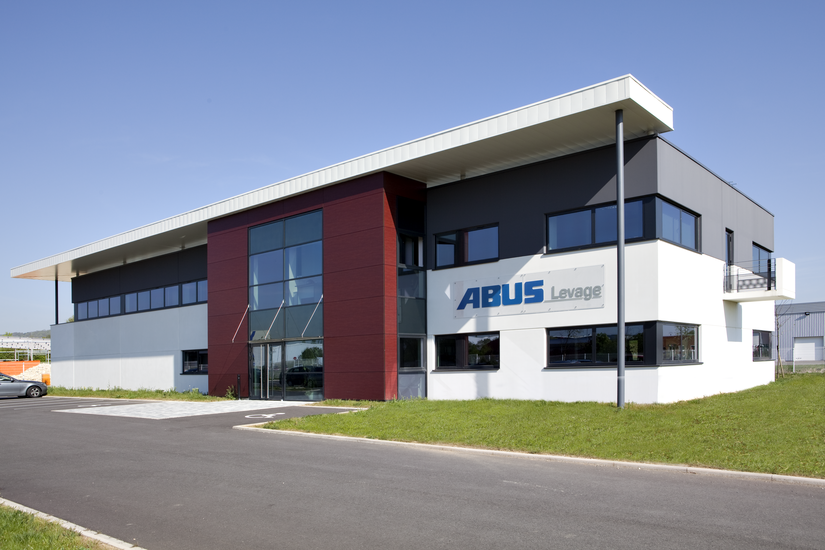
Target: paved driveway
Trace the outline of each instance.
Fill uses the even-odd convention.
[[[275,406],[258,410],[158,419],[51,411],[128,406],[121,402],[44,398],[37,400],[0,401],[2,425],[0,496],[149,549],[260,548],[327,548],[331,549],[420,548],[825,548],[825,491],[821,488],[697,476],[666,472],[623,470],[512,458],[281,435],[268,435],[232,430],[230,426],[254,422],[248,415],[284,413],[282,417],[325,412],[315,407]],[[28,475],[7,475],[19,469]]]

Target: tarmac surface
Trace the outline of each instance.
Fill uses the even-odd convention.
[[[243,402],[242,409],[204,414],[193,406],[185,417],[171,405],[133,401],[45,397],[40,399],[0,400],[0,497],[147,549],[260,548],[328,548],[332,549],[419,548],[825,548],[825,489],[821,487],[650,470],[619,469],[510,456],[397,445],[377,445],[368,441],[235,431],[234,426],[308,414],[337,413],[342,410],[280,403]]]

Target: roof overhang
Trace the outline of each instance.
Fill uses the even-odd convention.
[[[207,225],[209,221],[323,187],[382,171],[387,171],[435,186],[615,143],[615,111],[622,108],[625,140],[671,131],[673,127],[672,109],[631,75],[618,78],[343,162],[246,193],[12,269],[11,276],[17,278],[69,281],[74,277],[204,244],[207,238]]]

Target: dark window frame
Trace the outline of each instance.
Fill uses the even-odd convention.
[[[485,332],[480,332],[440,335],[435,336],[436,360],[435,371],[498,371],[501,365],[500,346],[500,331],[487,331]],[[468,360],[469,352],[469,337],[475,337],[491,336],[495,335],[500,354],[496,355],[498,364],[492,365],[469,364]],[[441,365],[440,344],[451,340],[455,341],[455,365]]]
[[[614,368],[619,361],[598,361],[598,335],[600,329],[617,329],[617,324],[594,324],[590,325],[555,327],[546,327],[545,332],[545,341],[546,364],[545,369],[574,368]],[[551,342],[549,335],[550,331],[572,331],[575,330],[590,330],[590,347],[591,361],[551,361],[551,352],[550,348]],[[642,360],[638,361],[628,360],[629,347],[627,344],[628,336],[626,331],[625,355],[626,367],[649,366],[654,363],[652,359],[657,356],[652,351],[650,340],[656,333],[656,322],[648,321],[646,322],[634,322],[625,324],[626,330],[631,327],[640,327],[642,336],[642,347],[641,352]]]
[[[181,375],[208,375],[208,349],[202,349],[198,350],[182,350],[182,364]],[[195,368],[187,370],[186,368],[187,364],[192,362],[187,360],[187,354],[196,354],[197,359]]]
[[[498,262],[501,257],[501,243],[499,227],[499,222],[494,223],[484,224],[462,229],[442,232],[434,235],[434,270]],[[468,261],[468,242],[470,233],[491,228],[496,228],[496,256],[472,261]],[[443,239],[451,235],[455,235],[455,247],[453,255],[453,263],[445,264],[439,264],[438,251],[439,239]]]
[[[206,291],[207,295],[201,301],[199,293],[200,283],[206,283],[208,279],[199,279],[192,281],[188,281],[172,285],[166,285],[152,288],[84,301],[73,304],[75,321],[82,321],[142,313],[203,304],[208,302],[208,286]],[[100,309],[95,317],[88,317],[88,305],[93,302],[97,304],[105,300],[109,300],[109,314],[100,314]],[[183,304],[183,287],[187,284],[195,284],[196,301]],[[138,295],[145,292],[150,292],[150,307],[146,309],[139,309]],[[177,286],[177,304],[171,305],[166,305],[166,291]],[[162,291],[163,297],[163,305],[156,307],[151,306],[151,294],[155,291]],[[135,309],[127,312],[127,296],[135,295]],[[118,305],[118,311],[112,314],[111,301],[115,300]],[[79,314],[83,307],[86,307],[87,315],[81,318]]]
[[[323,207],[262,224],[248,227],[248,235],[260,228],[275,224],[282,224],[282,239],[280,245],[274,248],[257,249],[253,254],[251,244],[252,239],[248,237],[247,264],[247,296],[250,309],[250,318],[272,315],[273,324],[268,325],[261,335],[268,338],[253,339],[261,330],[252,326],[252,321],[248,322],[248,343],[255,345],[268,342],[293,341],[312,339],[323,340],[323,315],[324,265],[323,251],[325,247],[323,225],[324,214]],[[315,243],[321,243],[320,268],[318,273],[287,278],[287,251]],[[282,256],[282,268],[281,279],[260,284],[250,284],[250,257],[271,252],[280,252]],[[287,234],[287,221],[310,215],[320,215],[320,238],[288,243]],[[289,305],[288,284],[292,282],[319,278],[321,289],[318,301],[305,304]],[[298,312],[300,308],[310,308],[314,308],[305,330],[314,322],[321,321],[321,334],[289,336],[288,317],[294,312]],[[272,307],[251,310],[251,295],[254,288],[273,284],[282,284],[282,303]]]
[[[659,321],[657,324],[657,337],[656,341],[657,349],[657,356],[661,364],[665,365],[682,364],[697,364],[701,363],[700,346],[700,325],[689,323]],[[664,346],[664,330],[666,326],[683,327],[689,327],[693,329],[693,334],[694,342],[693,346],[694,358],[688,358],[670,359],[666,357]]]
[[[773,360],[772,351],[773,353],[773,331],[753,330],[753,337],[755,340],[758,336],[758,343],[753,346],[752,353],[752,357],[753,361],[769,361]],[[765,343],[765,336],[767,336],[767,343]]]
[[[682,206],[672,201],[656,195],[656,238],[663,241],[697,253],[702,253],[701,238],[702,234],[701,227],[701,215]],[[666,204],[680,210],[680,240],[676,241],[663,237],[663,213],[662,204]],[[682,214],[686,214],[692,217],[694,221],[694,248],[684,244],[681,233],[682,219]]]
[[[547,213],[544,216],[544,254],[551,254],[598,248],[615,245],[618,240],[603,241],[597,242],[596,210],[618,205],[616,201],[609,202],[587,207]],[[590,243],[560,248],[550,248],[550,228],[549,223],[551,218],[572,214],[580,213],[583,212],[590,212]],[[647,218],[651,215],[647,212],[653,208],[654,195],[646,197],[636,197],[625,200],[625,206],[632,203],[641,203],[642,209],[642,237],[625,238],[625,242],[631,243],[654,239],[649,233]],[[625,218],[625,230],[627,230],[627,216]]]

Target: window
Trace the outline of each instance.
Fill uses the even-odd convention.
[[[618,328],[614,326],[554,328],[547,330],[548,352],[547,361],[549,366],[564,364],[577,364],[581,363],[598,364],[614,364],[618,362]],[[645,328],[643,324],[626,324],[625,329],[625,363],[645,364],[644,348],[644,336]]]
[[[657,198],[657,207],[658,219],[660,223],[656,225],[659,229],[659,238],[698,251],[697,240],[697,217],[694,215],[680,208],[661,199]]]
[[[184,305],[192,304],[197,302],[197,282],[184,283],[186,284],[181,285],[182,303]]]
[[[753,242],[752,249],[752,254],[753,264],[752,271],[763,276],[767,276],[771,270],[771,265],[770,261],[771,257],[771,253],[766,249]]]
[[[207,280],[187,283],[120,295],[76,304],[76,320],[82,320],[119,315],[123,313],[129,314],[141,311],[163,309],[198,303],[203,303],[207,301]]]
[[[443,336],[436,336],[436,347],[437,361],[436,368],[441,369],[498,369],[500,365],[499,344],[499,332],[494,333],[472,334],[466,334]]]
[[[138,292],[138,310],[141,311],[150,310],[150,298],[151,294],[150,291]]]
[[[164,290],[165,289],[161,288],[150,290],[151,300],[151,309],[160,309],[164,307]]]
[[[399,337],[398,387],[398,399],[426,397],[426,373],[424,363],[425,359],[425,337]]]
[[[109,315],[109,303],[110,305],[109,299],[102,299],[98,301],[98,314],[101,318]]]
[[[764,361],[772,359],[772,339],[773,333],[770,331],[763,331],[753,330],[753,361]]]
[[[199,303],[207,302],[208,294],[208,287],[207,280],[202,280],[197,282],[197,298]]]
[[[547,220],[547,251],[574,249],[617,242],[617,204],[613,204],[579,211],[555,215],[548,215]],[[644,238],[644,209],[642,200],[625,201],[625,240]]]
[[[167,287],[165,289],[165,307],[173,307],[178,305],[179,297],[179,285]]]
[[[322,211],[315,211],[249,229],[248,283],[250,340],[276,340],[286,338],[318,337],[323,335],[323,275]],[[202,294],[199,287],[198,298]]]
[[[488,226],[442,234],[435,237],[436,249],[436,267],[448,267],[487,262],[498,261],[499,255],[498,226]]]
[[[208,350],[193,350],[191,351],[183,351],[183,365],[182,374],[208,374]]]
[[[682,324],[662,323],[662,360],[667,363],[680,362],[698,362],[698,351],[697,340],[698,326]]]

